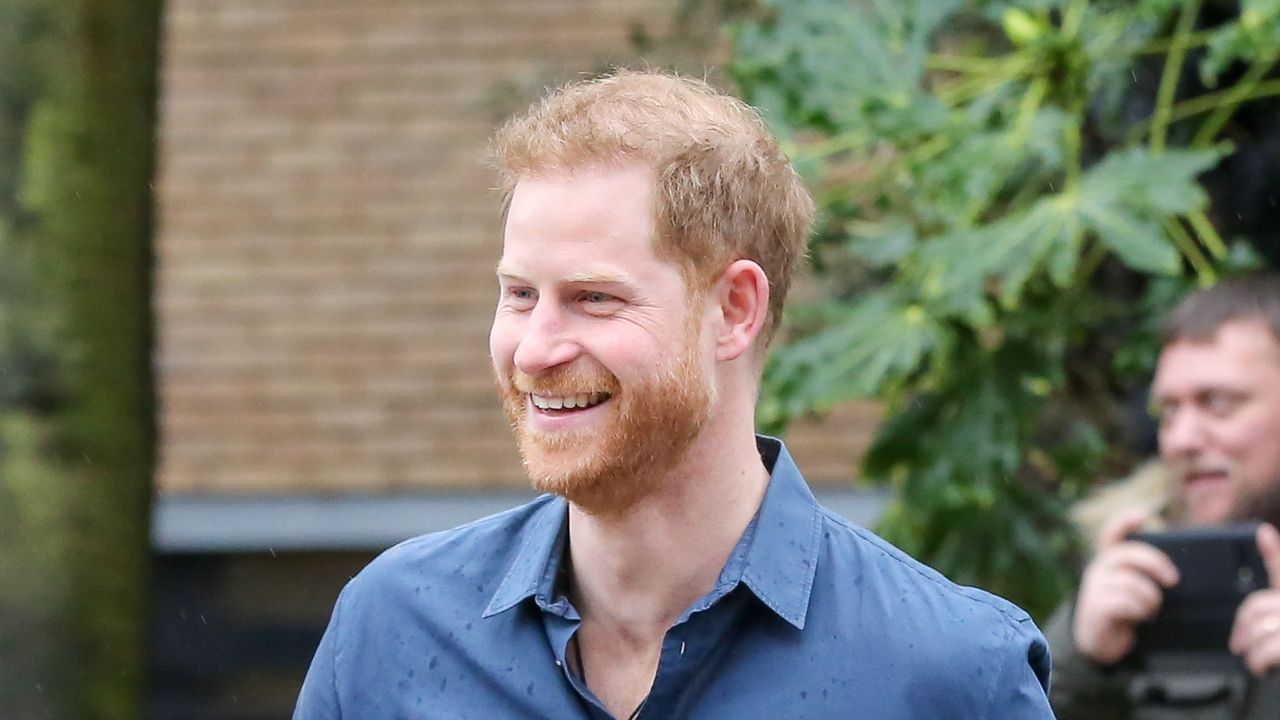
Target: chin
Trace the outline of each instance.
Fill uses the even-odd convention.
[[[601,516],[615,516],[624,514],[645,497],[657,491],[663,477],[661,473],[645,472],[644,466],[630,466],[621,458],[600,451],[584,453],[548,453],[542,450],[529,448],[522,451],[522,460],[531,485],[538,491],[558,495],[589,514]]]
[[[563,495],[561,488],[570,488],[587,482],[593,462],[593,454],[571,449],[549,449],[531,441],[521,446],[521,459],[531,484],[537,489]]]
[[[1193,525],[1202,526],[1218,525],[1244,519],[1244,515],[1235,511],[1232,500],[1228,498],[1216,499],[1208,502],[1203,502],[1189,513],[1190,518]]]
[[[615,516],[624,514],[638,502],[643,494],[635,484],[619,477],[586,471],[572,472],[555,472],[545,468],[534,469],[526,466],[533,487],[541,492],[551,493],[562,497],[575,506],[589,514],[601,516]]]

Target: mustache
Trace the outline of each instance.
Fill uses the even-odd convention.
[[[1184,460],[1167,463],[1169,467],[1180,477],[1204,474],[1224,474],[1234,477],[1238,468],[1230,463],[1218,462],[1208,462],[1200,460]]]
[[[599,393],[615,394],[621,386],[613,374],[603,369],[577,365],[556,367],[534,376],[514,368],[508,372],[507,385],[520,393],[542,395],[565,395]]]

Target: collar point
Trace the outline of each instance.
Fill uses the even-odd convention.
[[[807,605],[795,608],[784,608],[770,604],[771,607],[777,615],[797,630],[802,630],[805,628],[807,616]]]
[[[509,610],[520,602],[520,598],[512,599],[494,597],[485,608],[482,614],[482,619],[486,619],[503,613]]]

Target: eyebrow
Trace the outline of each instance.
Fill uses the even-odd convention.
[[[588,272],[586,273],[572,273],[565,277],[566,283],[585,284],[627,284],[627,280],[619,274],[606,272]]]
[[[1192,398],[1197,399],[1210,394],[1218,394],[1234,396],[1247,396],[1255,394],[1255,390],[1234,385],[1218,382],[1198,385],[1189,389],[1185,395]],[[1183,396],[1184,394],[1153,391],[1149,394],[1152,401],[1165,401]]]
[[[561,281],[568,284],[599,284],[626,285],[630,283],[622,274],[604,271],[592,271],[590,272],[579,272],[571,273],[563,277]],[[500,260],[495,272],[499,277],[514,278],[519,278],[523,277],[516,269]]]

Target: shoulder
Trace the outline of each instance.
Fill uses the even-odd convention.
[[[914,558],[874,533],[824,508],[823,513],[825,541],[833,563],[850,562],[857,563],[856,571],[871,585],[870,590],[900,593],[911,589],[922,605],[941,611],[948,610],[981,615],[1000,623],[1019,627],[1031,621],[1026,612],[1012,603],[982,590],[956,584],[937,571]]]
[[[929,667],[937,666],[943,675],[955,675],[945,669],[960,666],[985,667],[997,676],[1012,662],[1024,669],[1030,667],[1047,682],[1049,656],[1046,641],[1030,616],[1015,604],[978,588],[959,585],[868,530],[824,508],[823,513],[824,552],[819,562],[821,584],[827,586],[826,603],[855,620],[860,634],[881,634],[884,642],[910,653],[911,661]]]
[[[959,585],[875,534],[823,508],[823,555],[818,561],[827,605],[856,626],[839,628],[854,636],[877,641],[877,647],[897,664],[909,668],[916,677],[929,679],[926,686],[936,692],[994,697],[1009,681],[1035,695],[1047,687],[1049,664],[1048,644],[1030,616],[1015,604],[980,589]]]
[[[556,532],[543,526],[558,519],[553,496],[542,496],[524,505],[448,530],[421,535],[404,541],[386,550],[372,561],[349,582],[344,595],[358,596],[375,594],[384,600],[401,593],[439,597],[464,586],[477,592],[491,591],[521,549],[539,529]]]

